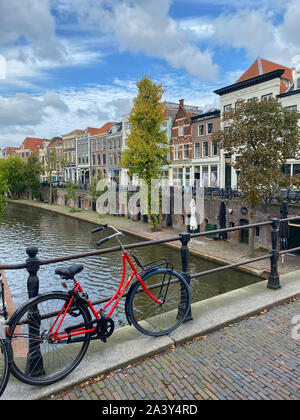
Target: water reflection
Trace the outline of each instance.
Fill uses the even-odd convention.
[[[0,225],[0,259],[2,263],[23,263],[27,257],[25,250],[28,245],[38,245],[40,259],[51,258],[99,249],[95,244],[104,233],[93,235],[90,232],[94,225],[90,223],[61,215],[45,210],[14,203],[9,203],[6,214]],[[84,270],[78,277],[92,301],[111,296],[118,286],[122,271],[120,252],[100,256],[96,256],[58,264],[62,266],[79,262],[84,264]],[[193,301],[198,301],[242,287],[252,284],[260,280],[255,276],[236,270],[225,270],[224,272],[211,275],[192,280],[192,291]],[[171,261],[176,269],[180,271],[181,265],[179,251],[163,245],[157,245],[134,250],[135,254],[144,262],[164,257]],[[6,271],[6,275],[16,307],[27,299],[27,274],[25,270]],[[56,265],[41,266],[39,273],[40,283],[40,293],[52,290],[61,290],[60,278],[54,275]],[[217,267],[215,263],[191,255],[189,261],[189,272],[194,273]],[[122,240],[125,243],[140,242],[139,238],[127,234]],[[114,319],[118,318],[121,323],[125,321],[123,313],[123,305],[121,303]],[[115,240],[113,240],[103,246],[116,246]]]

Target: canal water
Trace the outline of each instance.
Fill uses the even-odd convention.
[[[96,242],[105,234],[102,232],[92,235],[91,230],[96,226],[91,223],[83,221],[42,209],[14,203],[9,203],[5,216],[0,220],[0,261],[4,264],[24,263],[27,257],[26,246],[35,245],[39,248],[38,258],[45,259],[80,253],[98,249]],[[52,290],[64,290],[60,284],[60,278],[54,274],[56,267],[80,263],[84,264],[84,271],[77,276],[84,289],[89,295],[92,301],[112,296],[118,285],[122,272],[121,256],[120,252],[116,252],[101,256],[97,256],[51,265],[42,266],[38,274],[40,281],[40,293]],[[232,269],[218,273],[200,277],[192,280],[191,285],[193,302],[199,301],[261,281],[262,279],[250,274],[237,270]],[[167,258],[179,272],[181,268],[180,251],[164,245],[156,245],[137,249],[133,252],[145,263],[163,257]],[[27,270],[7,270],[5,273],[14,302],[16,308],[27,299]],[[190,254],[189,263],[189,273],[201,272],[218,266],[217,264]],[[122,326],[125,322],[124,307],[122,302],[113,316],[117,326]],[[122,243],[130,243],[139,242],[140,238],[128,234],[122,239]],[[116,242],[112,239],[103,246],[116,246]]]

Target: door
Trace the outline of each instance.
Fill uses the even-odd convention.
[[[289,223],[289,234],[288,245],[289,249],[300,247],[300,221],[291,221],[293,222]],[[300,250],[295,253],[300,254]]]
[[[240,232],[241,232],[240,237],[240,242],[243,243],[249,243],[249,229],[241,229]],[[240,226],[244,226],[249,224],[249,221],[245,219],[241,219],[240,222]]]

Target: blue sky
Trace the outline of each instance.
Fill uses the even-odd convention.
[[[299,29],[300,13],[299,0],[210,0],[8,0],[0,0],[0,58],[5,61],[5,66],[0,64],[0,146],[19,145],[27,135],[49,138],[89,126],[99,127],[108,121],[117,121],[130,110],[132,101],[137,92],[135,82],[145,75],[162,84],[166,92],[164,96],[165,101],[177,102],[184,97],[186,104],[199,106],[204,110],[219,106],[219,99],[212,91],[235,82],[258,56],[289,66],[299,66],[300,60],[299,41]]]

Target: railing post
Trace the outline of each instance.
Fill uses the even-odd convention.
[[[272,250],[270,251],[271,257],[271,272],[268,281],[267,287],[273,289],[277,289],[281,288],[279,275],[278,272],[278,262],[279,256],[278,245],[279,231],[278,226],[279,228],[280,220],[277,218],[273,218],[272,220],[271,218],[272,224],[272,230],[271,234],[272,244]]]
[[[32,376],[40,377],[44,373],[42,356],[40,350],[40,346],[36,344],[40,337],[40,315],[37,307],[33,307],[28,313],[28,334],[30,338],[29,341],[27,358],[26,371],[28,373]],[[40,266],[40,262],[37,256],[38,248],[33,245],[25,250],[29,257],[26,261],[29,276],[27,282],[28,298],[32,298],[37,296],[39,292],[39,279],[37,275]]]
[[[184,277],[190,287],[190,282],[191,280],[190,275],[188,272],[188,261],[189,253],[188,244],[190,240],[190,234],[186,232],[184,232],[179,234],[181,243],[182,244],[181,249],[182,274],[183,278]],[[189,308],[189,311],[185,320],[185,322],[192,320],[191,308]],[[182,296],[182,300],[186,297]]]

